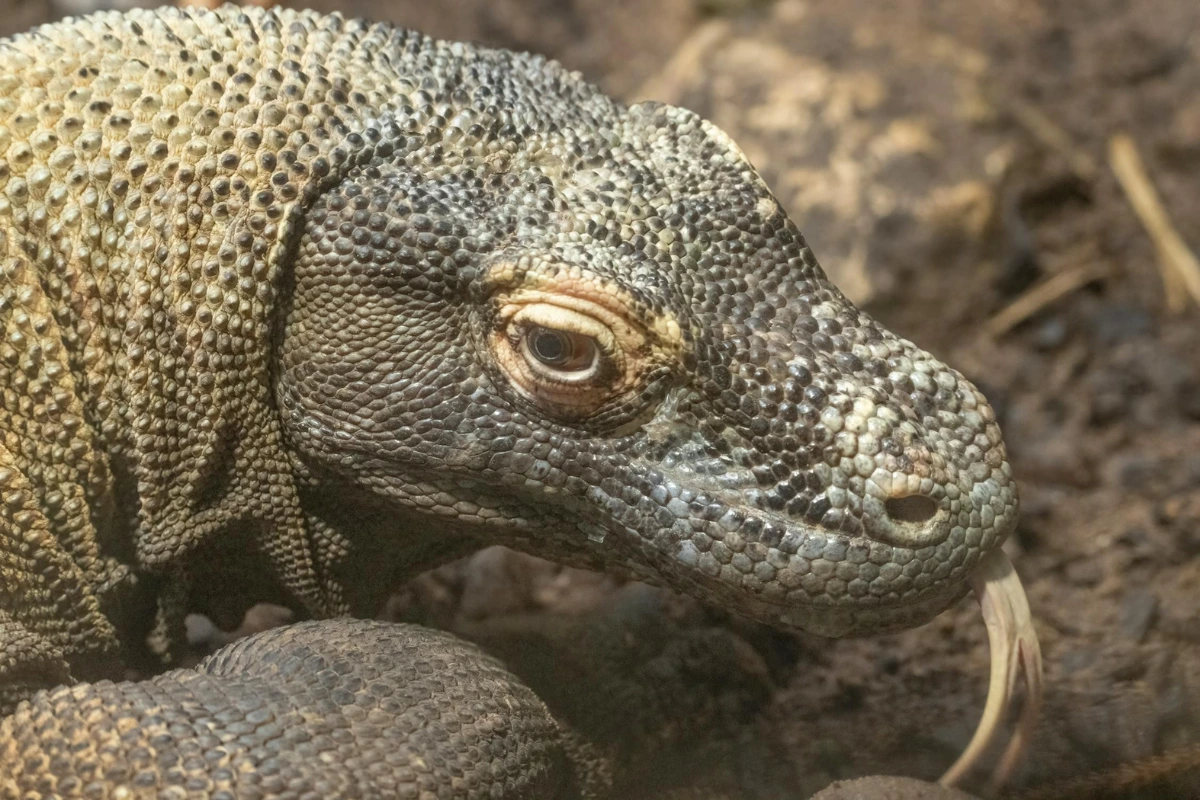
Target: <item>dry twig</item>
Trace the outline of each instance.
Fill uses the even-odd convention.
[[[1054,302],[1095,280],[1105,277],[1108,267],[1106,263],[1095,259],[1092,246],[1088,244],[1083,248],[1091,255],[1085,258],[1073,257],[1074,266],[1069,267],[1036,284],[990,318],[985,325],[985,331],[993,337],[1001,336]]]
[[[1172,223],[1155,188],[1149,178],[1135,144],[1130,136],[1122,133],[1113,136],[1109,141],[1109,164],[1135,212],[1155,244],[1169,309],[1173,312],[1180,312],[1185,304],[1183,293],[1190,295],[1193,301],[1200,306],[1200,262],[1184,241]]]
[[[1075,143],[1071,135],[1036,106],[1018,97],[1004,97],[1002,103],[1016,121],[1038,141],[1063,157],[1076,176],[1085,181],[1094,179],[1098,171],[1095,161]]]

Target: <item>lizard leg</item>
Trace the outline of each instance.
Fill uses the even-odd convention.
[[[342,619],[279,628],[235,642],[191,670],[176,670],[143,682],[81,684],[40,693],[0,725],[0,799],[27,797],[32,791],[71,799],[101,786],[103,797],[160,797],[175,791],[201,797],[318,797],[327,798],[444,797],[474,799],[586,797],[574,772],[563,732],[533,692],[473,645],[443,633],[406,625]]]

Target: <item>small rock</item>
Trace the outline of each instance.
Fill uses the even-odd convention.
[[[531,561],[508,549],[499,546],[486,548],[467,559],[463,573],[463,589],[460,602],[460,612],[466,619],[475,620],[508,613],[517,613],[532,610],[535,606],[532,594],[532,573],[536,567]]]
[[[1033,343],[1036,348],[1045,351],[1057,350],[1065,343],[1068,333],[1068,327],[1066,323],[1061,317],[1055,316],[1046,320],[1039,325],[1034,333]]]
[[[269,603],[259,603],[250,608],[246,613],[241,625],[232,635],[238,638],[254,634],[291,623],[294,618],[294,614],[289,608]]]
[[[1136,642],[1141,642],[1152,627],[1157,614],[1158,602],[1156,595],[1146,589],[1138,589],[1129,593],[1122,603],[1119,615],[1118,628],[1122,636]]]
[[[220,646],[222,633],[208,617],[201,614],[187,614],[184,622],[187,641],[190,646],[210,651]]]

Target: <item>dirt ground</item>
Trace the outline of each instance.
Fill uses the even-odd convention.
[[[998,409],[1021,488],[1024,519],[1007,546],[1030,595],[1047,664],[1047,712],[1015,786],[1022,792],[1165,752],[1184,752],[1166,776],[1126,792],[1115,778],[1103,782],[1112,797],[1200,798],[1200,309],[1175,280],[1166,282],[1160,255],[1109,166],[1112,139],[1128,134],[1183,241],[1200,250],[1200,4],[1192,0],[809,0],[446,0],[320,0],[318,8],[403,22],[437,35],[547,52],[626,100],[656,98],[690,107],[726,128],[765,175],[835,281],[884,323],[962,370],[984,390]],[[740,719],[738,753],[711,753],[662,780],[690,785],[735,780],[750,798],[803,797],[836,779],[877,772],[936,778],[968,741],[982,707],[987,675],[986,639],[975,604],[969,600],[924,628],[888,638],[832,642],[755,630],[678,598],[657,599],[681,624],[724,627],[753,645],[774,690]],[[580,615],[630,593],[614,581],[494,549],[426,576],[395,598],[388,615],[464,630],[525,614]],[[5,20],[7,33],[51,13],[42,3],[26,0]]]

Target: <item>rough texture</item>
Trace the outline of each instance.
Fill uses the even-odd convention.
[[[41,693],[15,717],[0,724],[0,797],[89,797],[100,796],[128,798],[309,796],[327,798],[436,797],[452,786],[454,798],[542,798],[579,796],[557,725],[533,693],[476,648],[449,635],[418,627],[354,620],[301,623],[243,639],[202,663],[196,670],[175,670],[141,683],[98,682]]]
[[[771,623],[841,636],[891,630],[926,621],[963,594],[968,570],[1013,527],[1017,500],[993,412],[964,378],[860,313],[827,280],[798,232],[729,137],[689,112],[652,103],[623,108],[549,61],[311,13],[162,10],[52,25],[0,45],[0,437],[1,700],[8,705],[37,685],[114,673],[120,664],[170,662],[188,611],[201,611],[231,628],[252,601],[276,600],[316,616],[374,613],[398,580],[486,541],[665,584]]]

